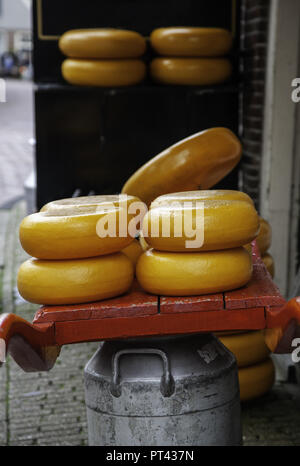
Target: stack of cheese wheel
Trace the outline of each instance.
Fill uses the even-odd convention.
[[[241,401],[246,401],[257,398],[261,396],[271,389],[275,379],[275,369],[271,358],[269,357],[270,351],[265,342],[264,331],[237,332],[218,332],[216,335],[225,346],[235,355],[238,366],[238,373],[240,389],[240,397]]]
[[[154,294],[170,296],[198,295],[225,291],[241,287],[250,280],[252,272],[252,263],[250,255],[243,246],[256,237],[259,227],[258,215],[251,200],[246,194],[236,191],[212,190],[214,191],[193,191],[163,195],[153,201],[148,212],[144,217],[142,233],[145,240],[151,248],[142,254],[138,260],[136,273],[138,281],[145,290]],[[204,242],[199,235],[195,236],[195,231],[204,233]]]
[[[146,74],[146,67],[144,63],[140,58],[144,53],[146,48],[145,39],[138,33],[134,31],[111,29],[81,29],[69,31],[63,34],[59,41],[60,50],[68,57],[62,64],[62,73],[65,80],[74,85],[113,87],[134,85],[142,81]]]
[[[216,28],[184,27],[168,27],[154,30],[151,34],[150,41],[153,49],[163,57],[158,57],[152,60],[150,68],[151,76],[155,81],[166,84],[181,85],[212,85],[222,83],[230,77],[232,72],[232,67],[230,61],[223,57],[230,51],[232,43],[232,37],[229,31],[224,29]]]
[[[146,291],[163,295],[187,295],[219,292],[244,286],[251,277],[252,263],[250,254],[241,246],[247,244],[249,237],[255,238],[259,229],[259,219],[250,197],[242,192],[226,190],[209,190],[177,193],[161,196],[152,202],[149,214],[145,217],[140,239],[141,244],[145,251],[139,259],[137,267],[137,278]],[[218,335],[223,343],[237,358],[239,369],[240,395],[242,402],[264,394],[272,385],[274,380],[274,368],[264,338],[263,332],[239,332]],[[183,238],[173,236],[176,216],[182,211],[185,202],[203,202],[204,212],[204,244],[195,252],[184,248]],[[171,234],[170,238],[162,237],[163,219],[168,215],[172,219],[170,226]],[[192,209],[192,218],[195,217],[196,206]],[[151,234],[145,238],[147,230]],[[151,226],[151,211],[153,220]]]
[[[260,223],[260,230],[256,240],[257,245],[262,259],[266,267],[272,278],[274,278],[275,270],[274,261],[272,256],[268,252],[271,245],[272,231],[269,222],[261,217],[259,217]],[[251,251],[251,244],[247,245],[247,250]]]
[[[18,289],[23,298],[34,303],[50,305],[75,304],[100,300],[116,296],[128,291],[131,286],[134,275],[134,260],[130,260],[127,256],[132,257],[132,252],[127,252],[134,240],[129,233],[128,225],[133,216],[127,211],[132,203],[139,200],[132,196],[116,195],[114,196],[92,196],[67,199],[51,202],[43,207],[40,212],[27,216],[20,225],[20,241],[25,251],[33,257],[22,264],[18,273]],[[121,252],[125,247],[125,254]]]

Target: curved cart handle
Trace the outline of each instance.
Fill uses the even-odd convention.
[[[44,324],[37,326],[31,324],[22,318],[14,314],[2,314],[0,317],[0,363],[4,363],[6,353],[9,352],[18,365],[26,372],[43,371],[51,370],[60,352],[60,347],[55,344],[54,323]]]
[[[265,340],[267,345],[272,352],[284,354],[285,353],[290,353],[294,350],[295,346],[293,346],[293,340],[300,337],[300,297],[295,297],[289,301],[282,307],[278,309],[274,308],[267,310],[267,328],[265,331]]]

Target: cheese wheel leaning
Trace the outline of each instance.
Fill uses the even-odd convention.
[[[252,269],[252,263],[249,253],[243,248],[233,249],[213,252],[187,253],[160,252],[151,249],[143,253],[140,257],[137,264],[136,273],[137,279],[144,290],[150,293],[154,294],[170,296],[180,296],[197,295],[220,292],[237,288],[244,286],[251,279]]]
[[[183,27],[168,27],[155,29],[150,36],[150,42],[153,49],[158,53],[165,56],[212,57],[221,56],[226,54],[229,52],[232,45],[232,35],[228,30],[220,28]]]
[[[270,351],[265,342],[264,332],[260,330],[261,331],[255,331],[247,332],[239,334],[227,335],[217,335],[220,340],[235,356],[237,360],[238,367],[242,367],[251,365],[262,361],[266,359],[270,353]]]
[[[143,234],[148,244],[156,250],[173,252],[196,251],[212,251],[240,247],[253,240],[259,231],[259,221],[257,213],[253,205],[248,202],[235,200],[204,200],[197,202],[182,203],[157,206],[150,209],[143,219]]]
[[[146,49],[146,41],[140,34],[134,31],[116,29],[102,28],[97,29],[80,29],[68,31],[62,35],[59,41],[59,48],[66,56],[74,58],[105,58],[109,59],[116,58],[135,58],[143,55]]]
[[[248,401],[260,397],[271,389],[274,383],[275,379],[275,370],[274,365],[271,359],[267,358],[266,360],[260,363],[239,369],[238,374],[240,390],[240,397],[241,401]]]
[[[200,189],[208,189],[213,186],[228,174],[239,162],[242,149],[239,139],[227,128],[212,128],[192,135],[171,146],[150,160],[136,171],[127,181],[122,188],[122,193],[137,196],[148,205],[159,196],[169,193],[181,191],[190,191]]]
[[[18,288],[21,295],[27,301],[39,304],[55,305],[85,303],[113,297],[121,294],[127,291],[132,284],[134,272],[132,263],[122,252],[95,258],[53,261],[34,259],[30,259],[23,263],[19,269],[18,274]]]
[[[60,259],[74,259],[91,257],[114,253],[128,246],[134,239],[128,231],[129,222],[135,216],[129,213],[124,205],[100,204],[85,207],[79,204],[71,206],[61,210],[49,205],[46,210],[25,217],[21,223],[19,233],[20,241],[23,248],[28,254],[36,258],[53,260]],[[137,198],[131,197],[131,203]]]
[[[159,83],[175,85],[190,85],[199,86],[219,84],[227,80],[232,75],[232,65],[228,59],[220,58],[154,58],[150,65],[150,73],[152,78]]]
[[[62,65],[62,75],[66,81],[73,85],[84,86],[117,87],[134,85],[140,83],[144,78],[146,74],[146,66],[142,60],[135,59],[105,60],[81,59],[66,59]]]

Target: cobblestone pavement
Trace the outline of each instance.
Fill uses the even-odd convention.
[[[23,197],[24,193],[23,185],[33,168],[33,150],[29,140],[33,138],[33,90],[31,82],[9,79],[6,82],[6,103],[0,103],[0,207],[11,205],[18,198]]]

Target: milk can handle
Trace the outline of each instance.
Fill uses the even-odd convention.
[[[157,355],[162,358],[163,364],[163,373],[161,378],[160,389],[161,392],[164,397],[169,397],[173,394],[175,389],[175,385],[174,380],[170,371],[170,367],[169,360],[165,352],[161,350],[157,349],[147,348],[142,348],[138,349],[127,349],[121,350],[117,352],[113,355],[112,362],[112,375],[111,392],[114,397],[121,397],[121,390],[119,370],[119,361],[120,357],[126,354],[153,354]]]

